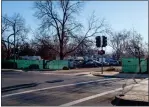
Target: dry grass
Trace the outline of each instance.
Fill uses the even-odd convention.
[[[113,67],[109,67],[104,71],[110,71],[121,72],[121,68]]]

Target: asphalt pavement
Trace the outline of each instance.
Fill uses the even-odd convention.
[[[32,87],[28,87],[24,88],[24,87],[2,92],[2,101],[1,99],[2,106],[55,106],[62,106],[66,105],[71,106],[71,105],[84,106],[82,105],[89,106],[97,106],[108,105],[112,105],[112,101],[116,95],[120,94],[122,92],[118,89],[121,88],[123,84],[127,83],[127,85],[135,84],[133,83],[135,82],[131,79],[115,78],[108,78],[92,76],[89,72],[79,72],[70,73],[68,76],[68,73],[62,73],[60,74],[56,72],[49,72],[45,71],[47,72],[2,72],[2,88],[6,88],[6,89],[11,87],[14,86],[18,87],[22,84],[29,84],[34,83],[38,84]]]

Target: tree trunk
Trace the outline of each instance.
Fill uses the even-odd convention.
[[[63,42],[61,40],[60,45],[60,53],[59,54],[60,60],[63,60],[64,59],[63,48]]]
[[[64,58],[63,53],[60,52],[59,56],[60,54],[60,60],[63,60]]]
[[[7,53],[7,59],[11,58],[10,57],[10,53],[8,48]]]

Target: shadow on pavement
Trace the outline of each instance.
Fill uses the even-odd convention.
[[[111,104],[117,106],[149,106],[149,102],[138,101],[130,100],[118,99],[116,96],[115,99],[111,101]]]
[[[46,81],[46,83],[52,83],[63,82],[65,80],[54,80],[50,81]]]
[[[139,74],[125,73],[117,73],[119,74],[111,75],[103,75],[104,77],[115,78],[119,78],[132,79],[132,78],[139,79],[143,79],[148,78],[148,74]]]
[[[24,84],[16,85],[12,86],[4,87],[1,88],[1,92],[6,92],[20,89],[25,88],[34,87],[38,85],[40,83],[30,83],[28,84]]]

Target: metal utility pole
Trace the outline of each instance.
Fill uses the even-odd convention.
[[[102,49],[102,75],[103,73],[103,55],[105,54],[105,50],[104,52],[103,47],[106,47],[107,45],[107,37],[106,36],[102,36],[102,47],[101,45]]]

